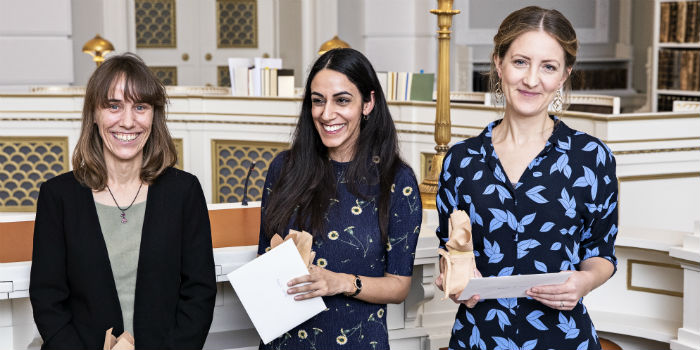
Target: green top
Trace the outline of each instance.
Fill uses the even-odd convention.
[[[107,249],[113,275],[123,316],[124,330],[130,332],[133,336],[133,319],[134,301],[138,262],[144,216],[146,207],[146,201],[135,204],[125,212],[127,222],[122,224],[121,210],[114,206],[109,206],[95,202],[100,225]]]

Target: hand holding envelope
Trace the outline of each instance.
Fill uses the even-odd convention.
[[[270,243],[270,248],[273,249],[278,246],[282,243],[288,240],[293,240],[302,258],[302,261],[306,264],[307,270],[311,265],[315,257],[315,252],[311,250],[311,248],[313,241],[313,236],[304,230],[300,232],[295,230],[290,229],[289,234],[283,239],[277,233],[272,237]]]
[[[449,239],[446,245],[447,250],[439,249],[438,252],[441,257],[440,264],[441,270],[444,274],[443,285],[443,289],[445,293],[443,300],[452,295],[461,293],[463,289],[467,286],[471,278],[475,277],[475,259],[473,251],[472,230],[470,219],[466,212],[459,210],[452,213],[449,219]]]
[[[309,274],[308,266],[313,260],[315,254],[311,251],[312,236],[305,232],[292,231],[285,240],[277,235],[271,241],[271,250],[235,270],[227,275],[230,282],[262,340],[266,344],[324,310],[326,306],[321,297],[298,301],[288,291],[287,282],[296,277]]]
[[[109,328],[106,332],[104,345],[103,350],[134,350],[134,339],[128,331],[124,331],[117,339],[112,333],[113,328]]]

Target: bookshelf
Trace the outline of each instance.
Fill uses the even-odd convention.
[[[652,111],[672,111],[674,101],[700,101],[700,0],[654,0],[654,7],[652,85],[650,86]]]

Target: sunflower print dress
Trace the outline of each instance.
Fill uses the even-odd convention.
[[[476,265],[483,276],[496,276],[545,273],[579,269],[581,262],[592,257],[603,257],[615,265],[614,244],[617,231],[617,199],[618,195],[615,160],[609,148],[597,138],[571,129],[553,117],[557,123],[543,150],[535,157],[517,182],[507,178],[492,144],[491,131],[501,120],[492,122],[479,136],[465,140],[453,146],[446,155],[439,183],[437,202],[440,222],[437,232],[441,249],[448,239],[448,217],[453,210],[465,210],[471,218]],[[480,301],[472,310],[460,304],[452,331],[449,349],[601,349],[594,326],[581,299],[572,311],[563,311],[552,309],[531,298],[504,298]]]
[[[406,166],[400,167],[392,186],[389,231],[389,240],[386,245],[382,244],[378,221],[378,199],[364,200],[353,195],[348,189],[343,175],[349,163],[333,162],[337,184],[337,194],[328,210],[326,229],[321,239],[314,238],[313,249],[316,253],[315,264],[331,271],[379,278],[386,273],[405,276],[412,276],[415,250],[420,229],[422,210],[418,186],[412,170]],[[389,349],[386,315],[386,305],[369,303],[342,295],[323,297],[327,309],[314,317],[268,344],[260,344],[260,349],[316,349],[320,350],[341,349]],[[262,200],[262,212],[264,216],[267,198],[280,172],[284,157],[284,152],[274,159],[269,168]],[[261,231],[258,254],[263,254],[268,250],[270,242]],[[289,228],[298,228],[292,223]]]

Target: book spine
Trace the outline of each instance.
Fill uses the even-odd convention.
[[[660,21],[659,42],[669,42],[669,32],[670,10],[670,3],[666,2],[660,3]]]
[[[676,19],[678,15],[678,5],[676,2],[673,2],[669,3],[669,19],[670,17],[668,28],[668,42],[674,41],[676,36],[677,27],[677,23]]]

